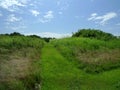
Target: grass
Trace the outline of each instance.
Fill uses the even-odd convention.
[[[79,74],[80,72],[74,65],[74,64],[66,60],[66,58],[65,58],[51,45],[46,45],[42,50],[41,64],[42,70],[41,74],[43,82],[42,80],[42,90],[73,90],[71,89],[76,90],[76,88],[80,89],[79,84],[80,86],[80,77],[83,77]]]
[[[120,55],[120,41],[116,39],[117,40],[105,41],[100,40],[85,38],[68,38],[52,40],[51,39],[50,43],[46,43],[42,40],[38,38],[29,37],[25,36],[7,36],[3,35],[1,36],[0,37],[0,90],[120,90]]]
[[[40,88],[39,86],[41,82],[41,77],[40,75],[41,71],[40,64],[41,48],[43,47],[44,43],[44,41],[40,39],[28,37],[26,36],[0,36],[0,70],[0,90],[32,90],[36,88]]]
[[[82,69],[87,72],[90,73],[98,73],[106,70],[110,70],[115,68],[119,68],[120,66],[120,42],[119,40],[105,41],[93,39],[85,38],[67,38],[63,39],[55,40],[51,41],[51,44],[53,44],[61,54],[69,60],[77,63],[78,67],[78,68]]]
[[[42,70],[41,74],[42,82],[42,89],[40,90],[119,90],[120,88],[120,70],[119,68],[117,69],[112,70],[103,72],[97,74],[93,74],[84,72],[84,70],[78,68],[75,62],[72,62],[59,53],[59,51],[53,47],[53,46],[49,44],[50,45],[45,45],[45,46],[42,50],[41,64]]]

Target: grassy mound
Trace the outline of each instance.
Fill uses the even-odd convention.
[[[71,61],[76,62],[77,62],[78,68],[80,68],[87,72],[94,73],[98,73],[104,71],[109,70],[120,67],[120,40],[117,39],[108,41],[94,39],[84,38],[67,38],[63,39],[55,40],[51,41],[51,45],[52,43],[58,50],[59,51],[60,51],[62,55]]]
[[[95,38],[89,39],[91,38],[80,38],[74,37],[70,38],[58,39],[50,40],[50,43],[46,43],[41,39],[37,37],[33,36],[13,35],[0,35],[0,90],[120,90],[120,57],[120,40],[118,39],[113,39],[108,41],[95,39]]]
[[[118,67],[108,65],[108,64],[110,61],[115,58],[117,62],[118,61],[115,57],[117,56],[119,60],[119,44],[117,43],[118,41],[112,41],[108,43],[107,41],[107,43],[103,41],[97,40],[93,40],[85,38],[68,38],[64,39],[50,41],[52,45],[48,44],[42,49],[41,67],[42,69],[41,75],[42,81],[42,90],[119,90],[120,88],[120,68],[116,68],[119,67],[116,62],[111,64],[111,65],[115,65]],[[102,67],[100,66],[95,62],[93,61],[97,58],[100,58],[100,60],[103,60],[104,57],[97,56],[98,54],[104,55],[108,57],[111,57],[111,60],[106,61],[106,64],[104,61],[100,61],[107,67],[103,67],[105,68],[105,70],[101,71]],[[112,47],[114,46],[109,44],[113,42],[115,42],[114,43],[116,47],[114,48]],[[117,55],[113,57],[113,52],[116,53],[118,53],[118,55]],[[94,43],[93,41],[99,42],[97,43],[99,44]],[[87,60],[91,60],[91,62],[88,62]],[[113,67],[116,69],[111,68],[109,67]],[[79,54],[83,54],[81,55],[79,57]],[[106,69],[108,68],[110,68],[110,70]],[[91,54],[91,55],[89,54],[90,52]],[[85,55],[88,54],[88,56]],[[103,64],[101,63],[100,63],[101,65]],[[84,42],[84,45],[81,44],[83,44]],[[85,60],[86,60],[86,61],[82,61]],[[100,69],[95,69],[98,68]],[[102,73],[97,73],[100,72]],[[99,45],[100,43],[100,47]],[[53,46],[54,44],[54,48]],[[105,53],[106,51],[106,55]],[[82,60],[81,58],[82,56]]]
[[[106,41],[118,38],[110,33],[104,32],[100,30],[92,29],[81,29],[77,31],[78,32],[73,33],[72,37],[79,37],[92,38],[100,40],[105,40]]]
[[[1,35],[0,38],[0,90],[32,90],[36,88],[34,87],[38,88],[39,85],[41,80],[40,75],[41,70],[40,69],[40,59],[41,49],[44,45],[44,41],[40,39],[36,38],[29,37],[25,36],[15,36]]]

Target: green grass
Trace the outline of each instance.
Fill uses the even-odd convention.
[[[78,66],[78,68],[82,69],[87,72],[93,73],[97,73],[102,72],[106,70],[110,70],[115,68],[119,68],[120,66],[120,41],[118,40],[105,41],[101,40],[85,38],[63,38],[65,39],[53,40],[51,41],[51,45],[52,43],[56,49],[57,48],[58,51],[65,57],[69,60],[73,62],[76,62]]]
[[[36,88],[40,88],[39,86],[41,82],[41,75],[40,77],[41,70],[40,65],[41,49],[44,45],[45,42],[43,40],[36,38],[29,37],[25,36],[0,36],[0,70],[0,90],[32,90]]]
[[[89,74],[87,80],[83,81],[87,83],[86,84],[85,87],[83,84],[83,88],[89,88],[87,87],[91,88],[87,90],[119,90],[120,89],[119,85],[120,77],[119,78],[120,73],[120,69],[114,69],[116,70],[106,71],[105,72],[98,74]],[[86,90],[88,89],[84,89],[82,90]]]
[[[43,44],[44,46],[44,41],[40,39],[36,38],[29,37],[25,36],[0,36],[0,48],[12,49],[10,48],[14,49],[18,49],[24,47],[24,48],[29,47],[38,48],[42,48]]]
[[[85,72],[77,67],[75,62],[72,62],[70,61],[66,58],[61,55],[57,49],[56,49],[51,45],[46,45],[42,50],[41,66],[42,68],[41,76],[42,78],[42,90],[119,90],[120,88],[120,69],[110,70],[112,71],[107,71],[97,74],[90,74]]]
[[[42,49],[41,66],[42,70],[41,74],[42,78],[42,90],[76,90],[76,88],[80,89],[80,85],[79,87],[81,80],[79,80],[83,75],[81,76],[79,73],[81,72],[74,66],[75,65],[64,58],[52,45],[47,45]]]
[[[42,40],[41,39],[23,36],[6,36],[2,35],[4,36],[0,36],[0,90],[120,90],[120,41],[116,39],[117,40],[105,41],[100,40],[85,38],[68,38],[52,40],[51,39],[50,43],[46,43]]]

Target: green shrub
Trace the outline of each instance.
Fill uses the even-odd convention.
[[[104,32],[99,30],[91,29],[83,29],[79,30],[77,31],[79,32],[73,33],[72,37],[83,37],[90,38],[94,38],[102,40],[109,40],[116,39],[116,37],[109,33]]]

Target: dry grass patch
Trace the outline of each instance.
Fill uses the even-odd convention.
[[[120,67],[120,51],[119,49],[115,49],[113,50],[106,50],[102,51],[98,50],[94,51],[89,51],[82,53],[77,53],[77,59],[80,63],[80,68],[83,68],[85,71],[90,72],[97,72],[97,73],[105,70],[109,70]]]
[[[94,51],[88,51],[84,53],[78,53],[77,58],[81,61],[85,63],[97,63],[95,64],[100,63],[102,63],[100,64],[105,63],[111,62],[114,63],[120,61],[120,50],[116,49],[118,50],[113,50],[99,51],[98,50]]]
[[[10,81],[14,79],[18,79],[26,77],[29,71],[30,67],[30,61],[28,59],[24,58],[22,59],[13,59],[5,62],[1,65],[0,74],[0,82],[3,81]]]
[[[40,58],[40,51],[36,49],[32,48],[20,48],[22,49],[14,50],[10,53],[5,53],[7,54],[0,53],[0,56],[2,56],[0,59],[0,85],[1,83],[0,88],[1,89],[5,90],[7,89],[8,90],[14,90],[12,89],[16,90],[19,86],[20,89],[18,90],[33,90],[35,88],[35,84],[38,83],[40,83],[41,80],[40,75],[40,69],[41,68],[37,69],[39,67],[39,63],[38,62]],[[2,87],[6,88],[4,89],[2,89],[4,88]]]
[[[11,53],[5,54],[0,55],[3,56],[0,61],[1,61],[0,66],[0,82],[10,81],[14,79],[18,79],[25,78],[29,73],[31,69],[32,60],[31,60],[29,55],[23,55],[23,52],[24,54],[26,50],[22,51],[23,50],[17,50],[19,51],[15,51]]]

